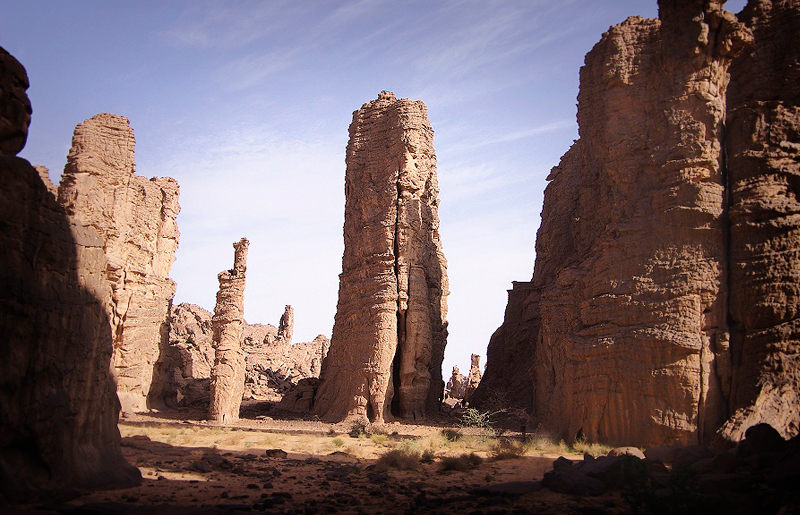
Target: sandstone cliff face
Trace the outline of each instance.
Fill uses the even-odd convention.
[[[750,1],[739,17],[752,29],[755,42],[732,65],[728,100],[726,148],[729,174],[730,228],[730,285],[731,349],[730,410],[735,412],[722,431],[722,436],[733,441],[741,440],[747,427],[766,421],[786,437],[800,433],[800,250],[800,48],[800,1]]]
[[[72,146],[59,188],[59,201],[77,224],[96,230],[103,238],[107,262],[106,277],[111,287],[110,301],[107,306],[114,340],[114,363],[118,395],[125,411],[146,410],[156,362],[160,351],[166,346],[168,333],[167,319],[176,284],[168,276],[179,240],[176,219],[179,210],[177,181],[170,178],[155,178],[148,180],[135,175],[133,132],[126,118],[110,114],[99,114],[78,125],[75,130]],[[153,404],[160,404],[159,399],[153,399]]]
[[[21,64],[0,47],[0,207],[0,334],[0,480],[0,505],[4,500],[16,502],[67,497],[76,490],[132,486],[140,481],[139,472],[122,458],[117,422],[119,410],[109,366],[112,349],[112,337],[103,301],[111,294],[104,276],[106,264],[100,236],[91,229],[72,224],[34,167],[14,155],[24,147],[31,111],[26,94],[27,76]]]
[[[244,296],[246,277],[246,264],[249,242],[245,237],[233,244],[235,250],[234,265],[232,269],[221,272],[218,276],[220,285],[217,297],[217,302],[212,322],[215,357],[214,365],[211,371],[209,420],[221,422],[230,422],[238,419],[244,387],[245,375],[245,368],[243,352],[241,348],[242,328],[244,321]]]
[[[632,18],[609,30],[587,56],[581,75],[578,114],[580,137],[548,178],[532,283],[514,283],[504,323],[491,340],[486,374],[473,400],[485,401],[494,389],[532,410],[544,428],[563,438],[576,438],[637,445],[707,441],[725,421],[730,384],[730,332],[728,326],[728,274],[727,179],[722,150],[729,63],[752,38],[751,33],[715,1],[661,2],[659,20]]]
[[[329,354],[324,362],[319,390],[314,403],[316,413],[328,420],[340,420],[351,417],[380,422],[398,416],[415,420],[438,408],[443,390],[441,368],[446,340],[446,298],[448,291],[446,267],[438,231],[438,187],[432,129],[427,119],[427,109],[422,102],[398,99],[391,92],[382,92],[377,99],[366,104],[354,113],[347,150],[346,197],[344,232],[345,245],[337,311]]]

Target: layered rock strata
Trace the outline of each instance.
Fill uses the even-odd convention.
[[[723,148],[729,64],[752,39],[751,32],[717,2],[696,0],[689,2],[660,1],[658,21],[633,17],[609,30],[587,56],[581,71],[578,118],[580,137],[550,175],[537,239],[535,273],[531,282],[513,284],[504,323],[490,341],[486,374],[473,400],[483,403],[493,391],[506,394],[513,403],[530,408],[544,429],[564,439],[583,438],[621,444],[695,443],[709,440],[728,417],[731,382],[731,339],[728,303],[729,284],[728,175]]]
[[[142,480],[137,469],[127,464],[122,455],[117,425],[119,408],[109,367],[112,351],[112,336],[104,304],[111,294],[104,274],[106,263],[100,235],[92,229],[72,224],[38,170],[16,155],[25,145],[32,110],[25,91],[28,86],[27,74],[20,63],[0,47],[0,235],[0,342],[0,504],[69,497],[84,489],[115,488],[136,485]]]
[[[346,157],[344,251],[338,303],[330,350],[324,363],[314,409],[317,414],[328,420],[352,418],[380,422],[397,417],[419,419],[440,406],[444,386],[441,369],[446,339],[446,297],[448,293],[446,266],[439,235],[438,206],[438,187],[432,129],[427,119],[427,108],[422,102],[396,98],[394,94],[386,91],[354,113]]]
[[[99,114],[78,125],[75,130],[72,145],[58,191],[59,201],[77,224],[96,230],[103,238],[103,248],[107,261],[106,278],[112,290],[107,307],[114,343],[113,365],[115,370],[118,395],[124,411],[140,411],[147,408],[156,363],[160,352],[166,347],[168,334],[167,320],[176,285],[169,277],[179,236],[176,220],[179,211],[177,182],[171,178],[145,179],[135,174],[134,152],[135,138],[127,118],[111,114]]]
[[[752,29],[755,42],[730,66],[731,84],[729,88],[725,145],[729,185],[730,252],[729,257],[731,360],[729,407],[733,414],[721,433],[725,439],[740,441],[746,429],[759,422],[769,423],[785,437],[796,435],[800,430],[800,267],[800,47],[800,2],[788,0],[770,1],[750,1],[739,18]]]
[[[244,322],[244,295],[246,276],[246,261],[249,242],[245,237],[233,244],[235,251],[234,268],[219,273],[218,278],[220,285],[217,295],[217,301],[212,322],[215,357],[214,365],[211,371],[209,419],[218,422],[230,422],[238,419],[245,382],[245,369],[244,356],[241,348],[242,326]]]

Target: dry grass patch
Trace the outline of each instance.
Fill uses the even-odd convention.
[[[441,459],[440,464],[440,471],[468,471],[478,466],[483,463],[484,459],[474,453],[467,454],[465,453],[455,457],[446,457]]]

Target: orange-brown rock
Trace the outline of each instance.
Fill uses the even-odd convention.
[[[107,305],[114,341],[113,363],[116,376],[118,395],[124,411],[146,410],[159,351],[167,346],[168,331],[167,320],[176,285],[168,276],[179,240],[176,219],[179,210],[177,181],[170,178],[155,178],[148,180],[135,174],[134,152],[135,138],[127,118],[110,114],[99,114],[77,125],[59,189],[59,200],[75,223],[95,230],[103,237],[103,246],[107,261],[106,277],[111,287],[111,295]]]
[[[354,113],[346,157],[344,251],[338,303],[330,349],[323,366],[318,393],[314,401],[314,412],[328,420],[355,418],[381,422],[397,416],[417,420],[440,406],[444,386],[441,369],[446,339],[446,298],[448,291],[446,268],[439,235],[438,204],[438,186],[432,129],[427,118],[427,108],[422,102],[396,98],[394,94],[386,91]]]
[[[238,419],[244,389],[245,375],[244,355],[241,348],[242,328],[244,321],[244,296],[246,277],[246,264],[249,242],[245,237],[233,244],[235,251],[233,268],[219,273],[218,278],[220,285],[217,295],[217,301],[212,322],[215,357],[214,365],[211,371],[209,419],[218,422],[231,422]]]
[[[580,137],[550,174],[537,241],[535,271],[531,283],[514,283],[503,325],[491,339],[486,373],[473,401],[485,400],[494,389],[531,410],[544,429],[563,439],[582,437],[617,444],[693,443],[710,439],[727,418],[727,389],[730,382],[730,333],[728,323],[728,274],[727,179],[723,151],[725,113],[730,63],[752,39],[750,31],[716,1],[665,1],[659,2],[659,21],[633,17],[609,30],[587,56],[581,71],[578,117]]]
[[[445,399],[463,400],[466,396],[467,386],[467,377],[462,374],[457,366],[454,366],[452,370],[451,376],[445,386],[444,395]]]
[[[796,0],[751,0],[739,18],[753,30],[754,42],[731,66],[731,83],[729,87],[725,146],[728,169],[730,212],[730,282],[731,364],[729,406],[733,414],[723,429],[722,437],[739,442],[748,428],[758,423],[768,423],[787,438],[800,433],[800,48],[800,3]]]
[[[106,266],[101,237],[92,229],[73,224],[40,175],[26,160],[14,156],[25,144],[31,109],[25,91],[28,84],[24,67],[0,47],[0,203],[0,360],[0,512],[5,502],[27,502],[68,497],[84,489],[116,488],[135,485],[141,480],[137,469],[127,464],[122,455],[117,424],[119,407],[109,366],[112,350],[112,336],[103,300],[111,294],[104,273]]]

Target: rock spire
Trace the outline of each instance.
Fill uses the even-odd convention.
[[[338,303],[330,350],[323,365],[318,393],[314,402],[314,412],[328,420],[351,418],[380,422],[394,418],[418,419],[439,408],[444,386],[441,369],[446,339],[446,297],[448,293],[446,266],[439,235],[438,204],[438,187],[432,129],[427,118],[427,108],[422,102],[396,98],[393,93],[385,91],[353,114],[346,157],[344,251]]]
[[[245,384],[245,361],[241,346],[242,327],[244,323],[244,299],[247,253],[249,242],[245,237],[233,244],[235,250],[234,267],[218,274],[220,286],[217,296],[217,302],[212,320],[215,355],[214,365],[211,372],[209,419],[218,422],[230,422],[238,419]]]

